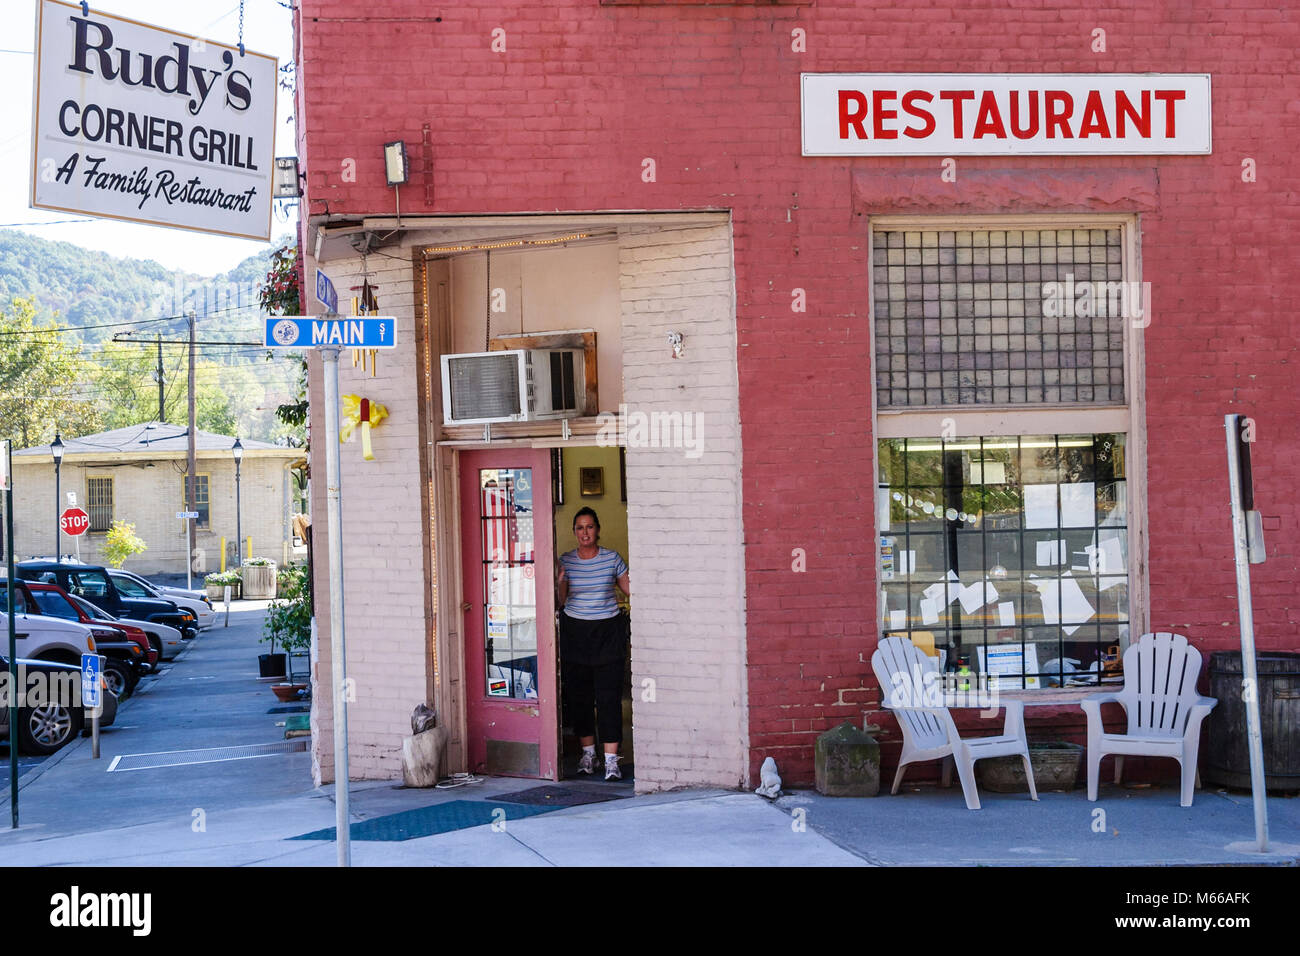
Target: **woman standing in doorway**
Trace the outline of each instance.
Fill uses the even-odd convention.
[[[598,546],[600,524],[595,511],[585,506],[574,516],[573,531],[579,547],[560,555],[557,582],[558,599],[563,608],[561,619],[561,655],[563,674],[563,698],[569,721],[583,748],[578,770],[589,775],[595,771],[597,732],[604,751],[605,781],[621,779],[618,750],[622,739],[622,688],[626,665],[625,652],[627,634],[614,591],[615,583],[625,595],[630,595],[628,567],[618,552]]]

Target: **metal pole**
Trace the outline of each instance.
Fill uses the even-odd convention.
[[[339,421],[338,359],[340,347],[320,348],[324,366],[325,417],[326,421],[325,445],[327,469],[327,508],[331,656],[332,660],[332,702],[333,714],[337,860],[339,866],[350,867],[350,852],[347,725],[345,642],[343,614],[343,560],[341,527]]]
[[[195,355],[196,333],[196,311],[190,308],[187,313],[189,334],[188,363],[188,431],[186,485],[186,511],[191,512],[197,511],[195,486],[197,478],[196,449],[196,378]],[[186,557],[187,573],[187,590],[192,588],[192,575],[196,546],[196,519],[187,517],[187,553]]]
[[[11,826],[16,829],[19,824],[17,743],[18,737],[18,711],[17,704],[18,682],[16,658],[16,643],[15,570],[16,550],[14,546],[12,475],[12,441],[5,440],[5,537],[7,544],[7,612],[9,699],[9,765],[11,812]]]
[[[1252,602],[1245,514],[1241,507],[1241,494],[1238,446],[1240,416],[1231,413],[1224,418],[1229,470],[1230,496],[1242,654],[1243,694],[1247,720],[1251,783],[1257,844],[1261,853],[1268,851],[1268,834],[1265,777],[1263,764]]]
[[[56,511],[55,515],[56,519],[55,526],[56,548],[56,563],[61,562],[61,538],[60,515],[61,502],[60,487],[60,473],[61,463],[60,458],[56,456],[54,460],[56,473]]]
[[[241,463],[237,458],[236,463],[236,491],[237,533],[236,538],[237,552],[237,556],[236,566],[242,568],[242,545],[241,541],[242,531],[241,483]]]

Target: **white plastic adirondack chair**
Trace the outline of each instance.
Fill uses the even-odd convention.
[[[968,809],[979,810],[980,805],[974,772],[975,761],[988,757],[1018,755],[1023,759],[1031,799],[1038,800],[1024,726],[1023,703],[1019,701],[1002,701],[1007,711],[1003,735],[962,739],[938,689],[939,683],[938,663],[905,638],[882,638],[872,658],[872,666],[881,687],[884,706],[895,713],[903,735],[903,749],[890,794],[897,794],[907,765],[916,762],[951,757],[956,766]],[[944,786],[950,782],[946,762],[943,773]],[[927,682],[926,674],[934,675]]]
[[[1198,694],[1196,684],[1202,664],[1201,654],[1183,635],[1164,632],[1145,634],[1125,651],[1123,658],[1124,684],[1123,691],[1092,695],[1080,703],[1088,718],[1088,799],[1097,801],[1099,766],[1104,754],[1115,755],[1115,784],[1121,781],[1124,755],[1163,756],[1178,759],[1181,769],[1181,807],[1191,807],[1196,777],[1201,723],[1218,701]],[[1104,734],[1100,711],[1102,703],[1119,702],[1127,713],[1127,733]]]

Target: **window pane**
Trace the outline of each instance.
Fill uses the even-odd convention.
[[[523,699],[537,699],[537,659],[535,561],[532,469],[481,469],[480,474],[480,527],[483,561],[483,607],[487,696]]]
[[[113,480],[111,476],[104,477],[88,477],[87,482],[87,509],[90,519],[89,531],[100,532],[109,530],[112,523],[113,499]]]
[[[963,658],[972,671],[989,672],[1000,689],[1096,683],[1106,665],[1109,646],[1126,643],[1128,631],[1128,530],[1124,523],[1126,486],[1122,465],[1123,435],[991,436],[948,441],[936,438],[882,440],[881,467],[878,515],[888,516],[880,525],[881,633],[907,634],[918,645],[942,655],[949,671]]]

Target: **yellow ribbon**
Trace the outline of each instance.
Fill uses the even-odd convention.
[[[373,460],[369,433],[371,425],[376,425],[389,415],[385,406],[373,401],[369,401],[369,421],[361,422],[361,409],[362,397],[355,395],[343,395],[342,400],[340,431],[340,443],[348,441],[356,428],[360,426],[364,460]]]

